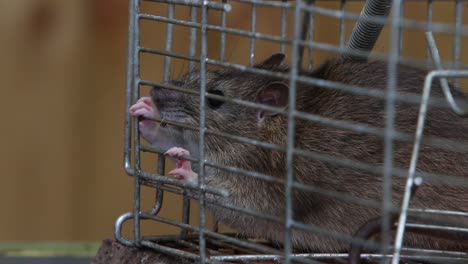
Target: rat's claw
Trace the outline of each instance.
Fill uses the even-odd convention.
[[[180,158],[183,156],[189,156],[190,154],[191,153],[187,150],[179,147],[174,147],[170,149],[169,149],[165,154],[172,157],[177,158],[176,169],[172,170],[170,174],[177,178],[191,181],[195,181],[197,178],[197,174],[192,171],[190,161]]]
[[[137,109],[130,113],[132,114],[132,115],[136,117],[143,116],[147,116],[152,117],[154,114],[152,110],[149,110],[145,108],[139,108],[141,109]]]
[[[154,114],[154,108],[150,105],[149,105],[144,102],[140,102],[140,101],[136,103],[129,108],[129,113],[133,116],[137,117],[143,115],[153,116]]]
[[[181,168],[177,168],[169,172],[169,174],[178,179],[194,182],[196,182],[197,181],[198,175],[190,169]]]
[[[172,157],[177,158],[181,157],[182,156],[189,156],[190,154],[191,153],[187,150],[179,147],[173,147],[168,150],[165,154]]]
[[[152,97],[142,97],[136,102],[141,102],[146,104],[150,106],[154,105],[153,104],[153,102],[151,98]]]
[[[155,109],[154,109],[152,101],[150,97],[142,97],[133,105],[128,110],[131,116],[136,117],[146,116],[147,117],[154,117],[155,113]],[[145,140],[152,144],[155,140],[155,131],[154,131],[157,126],[153,121],[149,120],[140,120],[139,125],[139,129],[142,136]]]

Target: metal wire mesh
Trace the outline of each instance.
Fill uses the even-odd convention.
[[[468,36],[468,26],[463,23],[463,15],[467,9],[467,2],[459,0],[425,0],[426,21],[404,18],[405,5],[412,0],[379,1],[337,0],[338,9],[323,8],[318,0],[300,1],[228,0],[216,1],[181,0],[150,0],[168,8],[165,16],[142,12],[140,0],[130,0],[125,129],[124,166],[127,174],[134,177],[134,210],[120,216],[115,225],[115,237],[125,245],[149,247],[164,253],[185,257],[201,263],[256,263],[260,261],[295,263],[356,263],[361,260],[382,263],[405,261],[409,263],[468,263],[468,252],[404,247],[402,243],[407,230],[412,231],[420,229],[437,234],[436,230],[450,232],[463,241],[468,240],[468,212],[409,207],[412,196],[417,195],[416,189],[430,181],[468,190],[468,178],[452,175],[452,171],[430,172],[417,170],[418,155],[427,147],[454,152],[461,157],[468,155],[468,141],[450,139],[440,136],[423,136],[428,106],[449,109],[462,116],[468,115],[468,109],[464,102],[454,99],[452,87],[460,87],[468,76],[468,68],[461,59],[463,37]],[[198,125],[175,122],[149,116],[143,118],[162,124],[198,132],[198,154],[183,158],[199,166],[197,183],[165,177],[165,151],[140,143],[138,120],[132,118],[128,112],[129,107],[139,99],[142,87],[157,87],[171,91],[190,94],[199,99]],[[297,110],[297,83],[339,91],[351,95],[386,100],[383,127],[332,118]],[[338,129],[383,138],[383,162],[379,164],[298,148],[295,142],[296,120],[303,120]],[[247,136],[207,128],[205,107],[211,98],[238,106],[277,113],[287,117],[287,140],[284,145],[257,140]],[[381,214],[374,226],[370,218],[355,235],[325,230],[312,224],[294,220],[293,194],[298,190],[357,205],[380,210]],[[205,182],[207,167],[237,175],[241,175],[270,184],[280,183],[284,188],[285,200],[285,217],[269,215],[247,208],[214,202],[206,196],[230,196],[229,190],[211,186]],[[263,76],[288,83],[288,107],[284,109],[207,92],[207,74],[212,66]],[[300,156],[334,166],[347,168],[382,177],[381,200],[362,198],[358,195],[299,183],[294,178],[295,158]],[[280,178],[254,171],[215,162],[206,158],[206,136],[214,136],[264,149],[283,153],[286,160],[284,177]],[[305,74],[302,69],[312,70],[316,67],[314,56],[317,51],[331,52],[344,61],[384,60],[386,64],[387,76],[385,91],[318,78]],[[218,232],[218,222],[212,229],[207,225],[207,206],[232,210],[238,213],[274,222],[284,227],[284,239],[279,245],[229,233]],[[352,245],[349,252],[296,252],[291,241],[292,229],[302,229]],[[436,69],[427,74],[421,94],[401,94],[397,92],[397,69],[399,62],[430,66]],[[253,67],[258,60],[256,49],[259,40],[278,44],[278,52],[290,51],[288,72],[274,71]],[[188,69],[199,73],[199,90],[184,89],[171,82],[171,66],[174,59],[189,61]],[[421,60],[404,56],[403,30],[427,31],[426,60]],[[166,31],[165,48],[142,47],[140,29],[143,22],[164,24]],[[260,6],[281,10],[281,26],[274,34],[257,32],[257,10]],[[227,36],[249,38],[248,66],[230,62],[226,53]],[[420,113],[413,133],[398,131],[395,127],[397,104],[415,105]],[[314,20],[319,16],[339,20],[339,41],[335,44],[321,42],[313,36],[320,30]],[[141,61],[143,56],[164,56],[163,80],[158,81],[141,78]],[[165,204],[162,199],[168,192],[183,196],[182,219],[176,221],[157,215]],[[230,11],[238,4],[250,5],[250,31],[229,26],[227,20]],[[141,221],[155,221],[180,228],[180,234],[168,236],[152,236],[141,233]],[[453,38],[452,59],[441,61],[434,34],[450,34]],[[402,142],[412,144],[409,168],[394,165],[395,144]],[[454,6],[453,22],[434,21],[434,5],[442,1]],[[173,49],[174,26],[188,28],[187,52],[178,52]],[[141,209],[141,186],[153,187],[156,193],[153,208],[145,213]],[[406,181],[401,207],[392,204],[392,182],[397,177]],[[141,158],[142,153],[155,153],[158,158],[157,174],[144,170]],[[388,52],[371,52],[383,27],[389,32]],[[219,57],[209,56],[207,42],[209,32],[219,33]],[[199,205],[199,225],[190,223],[190,200],[197,200]],[[122,225],[132,219],[133,239],[123,238]],[[354,2],[363,2],[361,15],[348,12],[347,7]],[[189,19],[176,19],[175,10],[184,6],[189,9]],[[415,215],[423,219],[434,219],[438,224],[410,223],[409,218]],[[429,94],[435,81],[440,82],[444,97]],[[208,23],[208,12],[219,12],[219,24]],[[352,34],[346,39],[346,26],[348,22],[355,23]],[[381,233],[381,242],[366,239],[375,233]],[[287,16],[293,16],[293,24],[288,27]],[[450,221],[450,216],[458,216],[457,221]],[[362,253],[363,247],[372,251]],[[392,227],[396,227],[396,233],[391,233]]]

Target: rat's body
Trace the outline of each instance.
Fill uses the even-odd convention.
[[[296,148],[336,157],[382,166],[384,143],[381,137],[344,130],[296,118],[295,136]],[[382,128],[385,126],[385,100],[297,83],[297,110],[329,118]],[[286,147],[287,129],[287,117],[264,111],[207,99],[206,128],[280,145]],[[205,181],[207,185],[227,190],[230,195],[224,198],[207,195],[208,199],[226,205],[248,209],[275,217],[285,217],[285,193],[283,184],[269,182],[220,170],[207,166]],[[359,170],[296,155],[294,165],[294,176],[296,181],[314,187],[342,193],[361,198],[382,201],[382,176]],[[314,225],[330,232],[351,235],[368,220],[379,215],[382,210],[363,207],[351,202],[346,202],[315,193],[293,191],[293,212],[295,221]],[[286,175],[285,152],[265,149],[207,134],[206,139],[206,161],[266,174],[284,180]],[[287,101],[287,85],[276,79],[233,70],[220,70],[207,73],[207,91],[252,102],[258,102],[285,108]],[[152,90],[153,100],[143,98],[129,110],[134,116],[149,115],[154,112],[150,105],[154,102],[161,117],[167,120],[198,126],[198,97],[164,89]],[[306,75],[322,79],[381,90],[386,88],[386,66],[383,62],[359,63],[330,61]],[[411,208],[428,208],[468,212],[468,189],[427,180],[419,189],[411,204]],[[283,225],[249,216],[217,206],[208,205],[216,219],[248,236],[265,238],[282,243],[284,238]],[[435,148],[424,145],[421,150],[417,169],[426,172],[458,176],[468,182],[468,155]],[[154,146],[165,150],[171,147],[181,147],[190,151],[192,155],[198,156],[197,132],[158,126],[150,121],[141,121],[140,128],[142,135]],[[430,108],[427,116],[424,135],[447,138],[468,143],[468,119],[462,119],[447,108]],[[292,236],[293,244],[297,249],[321,251],[346,251],[347,245],[331,238],[295,229]],[[421,93],[426,72],[411,67],[399,66],[398,71],[398,93]],[[414,134],[420,105],[396,103],[395,130]],[[405,168],[409,166],[413,142],[396,142],[394,146],[394,167]],[[468,247],[459,243],[452,244],[426,237],[415,239],[407,236],[409,245],[430,248],[464,249]],[[290,69],[282,63],[284,56],[276,54],[255,67],[284,73]],[[198,175],[191,171],[189,161],[182,161],[172,175],[196,182]],[[179,81],[172,83],[186,89],[199,90],[199,74],[189,73]],[[393,177],[393,206],[399,206],[404,190],[406,179]],[[186,151],[180,148],[169,151],[170,156],[188,155]],[[432,94],[441,96],[440,87],[434,82]]]

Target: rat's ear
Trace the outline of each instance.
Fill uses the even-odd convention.
[[[262,104],[274,107],[286,108],[288,101],[288,97],[289,89],[287,85],[281,82],[273,82],[260,89],[257,95],[256,102]],[[274,116],[278,114],[278,113],[266,111],[266,110],[259,109],[257,113],[257,117],[258,121],[262,121],[267,116]]]
[[[264,62],[259,63],[260,65],[271,66],[277,66],[283,63],[284,59],[285,59],[286,55],[282,53],[275,53],[263,61]]]

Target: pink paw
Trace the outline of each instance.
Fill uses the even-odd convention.
[[[151,117],[154,116],[154,110],[153,103],[150,97],[142,97],[133,105],[129,108],[129,112],[132,116],[137,117],[143,116],[147,116]]]
[[[153,117],[155,114],[153,103],[151,98],[149,97],[142,97],[133,105],[129,108],[129,112],[133,117],[137,117],[144,116]],[[141,132],[143,137],[149,141],[151,141],[151,139],[152,131],[156,128],[156,124],[153,121],[149,120],[143,120],[139,122],[139,126],[140,132]]]
[[[172,147],[174,148],[169,149],[165,154],[172,157],[177,158],[176,169],[173,170],[168,173],[176,178],[193,182],[197,182],[198,175],[194,172],[192,171],[190,161],[181,158],[181,156],[188,156],[190,155],[189,151],[186,150],[182,148],[176,147]]]

